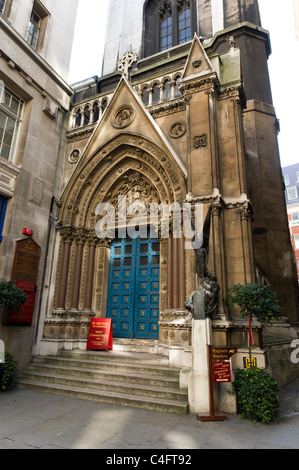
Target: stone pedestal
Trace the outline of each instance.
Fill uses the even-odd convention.
[[[211,321],[210,319],[198,320],[192,319],[192,369],[189,378],[188,390],[190,413],[205,413],[209,412],[210,403],[209,402],[209,379],[208,356],[208,350],[207,345],[211,344],[211,338],[212,332]]]

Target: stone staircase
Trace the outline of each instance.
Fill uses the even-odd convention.
[[[39,356],[33,357],[32,361],[27,370],[20,372],[17,381],[17,387],[31,390],[108,403],[172,413],[183,414],[188,414],[188,395],[187,390],[179,390],[179,369],[168,366],[168,358],[144,352],[131,352],[118,350],[106,352],[83,351],[62,352],[56,357],[45,357]]]

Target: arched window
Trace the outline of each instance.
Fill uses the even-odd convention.
[[[179,90],[180,80],[181,80],[180,77],[177,77],[175,81],[174,92],[174,97],[176,98],[182,96],[180,89]]]
[[[93,123],[97,122],[99,119],[99,106],[98,102],[95,102],[93,105]]]
[[[145,106],[148,106],[149,104],[149,93],[147,89],[145,88],[143,88],[142,93],[142,100]]]
[[[81,125],[81,110],[82,109],[78,108],[75,115],[75,127],[80,127]]]
[[[152,96],[152,102],[153,106],[154,104],[158,104],[160,100],[160,90],[157,84],[156,83],[153,87]]]
[[[173,29],[172,12],[170,2],[165,2],[160,9],[160,38],[159,42],[160,46],[160,51],[166,50],[172,47],[173,43]]]
[[[86,107],[85,105],[84,112],[84,117],[83,126],[87,126],[90,122],[90,108],[88,104]]]
[[[103,114],[108,105],[108,100],[107,98],[103,98],[102,102],[101,103],[101,110]]]
[[[169,49],[175,46],[191,40],[196,30],[196,15],[195,0],[172,0],[168,1],[162,0],[148,0],[145,5],[144,22],[144,37],[143,56],[146,57]]]
[[[180,2],[183,4],[181,8],[178,12],[178,44],[181,44],[188,41],[192,39],[191,19],[191,15],[190,2],[184,1],[186,2]]]
[[[167,101],[171,99],[171,86],[169,80],[166,80],[163,87],[163,101]]]

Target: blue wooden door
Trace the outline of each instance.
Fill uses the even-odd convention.
[[[159,335],[159,301],[160,279],[160,245],[158,240],[146,239],[128,239],[114,239],[111,249],[108,294],[107,317],[112,318],[113,334],[114,338],[137,338],[158,339]]]

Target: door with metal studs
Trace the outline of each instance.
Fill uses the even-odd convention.
[[[107,317],[112,319],[113,337],[118,338],[158,339],[159,335],[159,301],[160,279],[160,244],[159,240],[150,238],[146,239],[137,238],[133,239],[129,237],[125,239],[115,239],[111,247],[109,277],[107,312]]]

